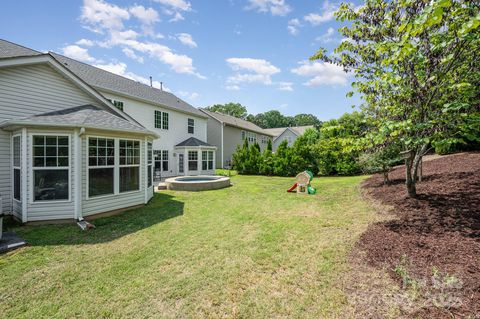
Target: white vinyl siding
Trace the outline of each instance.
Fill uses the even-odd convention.
[[[50,67],[44,64],[31,65],[5,68],[0,68],[0,121],[12,119],[87,104],[99,105],[94,99],[71,82],[63,77]],[[3,212],[9,212],[12,210],[11,177],[11,155],[10,153],[11,133],[0,129],[0,193],[2,197],[3,207]],[[18,205],[14,205],[14,211],[17,216],[21,216]],[[58,208],[53,206],[52,211]],[[36,216],[36,211],[34,208],[34,216]]]

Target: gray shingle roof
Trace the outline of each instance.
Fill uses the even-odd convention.
[[[274,136],[278,136],[282,134],[285,130],[285,129],[289,128],[299,136],[304,134],[306,130],[310,128],[314,128],[314,126],[312,125],[309,125],[307,126],[286,127],[276,128],[265,129],[265,131],[270,132]]]
[[[88,84],[96,88],[109,90],[145,100],[155,104],[159,104],[168,108],[190,114],[196,115],[202,117],[206,116],[196,108],[177,97],[173,94],[126,78],[101,69],[75,60],[53,52],[49,52],[57,61],[66,67]]]
[[[134,133],[150,134],[153,135],[155,134],[142,127],[119,117],[92,105],[83,105],[76,107],[34,115],[33,116],[16,119],[5,122],[2,126],[15,125],[21,124],[28,125],[58,125],[76,127],[81,127],[96,128],[104,130],[121,131],[126,131]]]
[[[184,146],[213,146],[194,137],[191,137],[186,140],[174,146],[179,146],[177,147]]]
[[[42,54],[42,53],[22,46],[2,39],[0,39],[0,58],[8,58],[22,56],[27,56],[38,55]]]
[[[246,130],[270,136],[274,136],[273,135],[260,127],[248,121],[224,114],[221,113],[208,111],[204,109],[201,109],[201,111],[213,118],[214,118],[228,125],[240,128]]]

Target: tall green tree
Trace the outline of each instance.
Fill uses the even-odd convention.
[[[214,112],[218,112],[224,114],[230,115],[235,117],[245,119],[247,116],[247,108],[239,103],[235,103],[231,102],[230,103],[222,104],[215,104],[204,109]]]
[[[331,56],[326,56],[326,49],[320,49],[312,58],[339,65],[356,76],[353,88],[360,93],[364,102],[361,109],[370,117],[375,126],[368,138],[371,147],[399,142],[403,148],[406,166],[406,185],[409,196],[415,197],[419,164],[431,145],[458,142],[460,131],[474,139],[479,137],[474,133],[480,105],[479,74],[480,57],[477,53],[480,46],[479,33],[480,17],[479,0],[366,0],[362,8],[355,8],[350,4],[342,4],[335,16],[348,24],[339,30],[346,40],[339,45]]]

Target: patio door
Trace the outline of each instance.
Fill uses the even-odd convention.
[[[182,153],[178,154],[178,166],[179,164],[178,170],[179,174],[184,174],[184,154],[180,154]]]
[[[162,163],[161,158],[161,153],[159,154],[155,154],[154,159],[154,181],[156,181],[156,182],[161,180],[161,167]]]

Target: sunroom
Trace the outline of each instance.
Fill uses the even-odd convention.
[[[176,145],[174,155],[177,159],[178,171],[177,169],[179,175],[215,175],[215,154],[217,147],[209,144],[191,136],[190,138]]]
[[[30,222],[52,220],[81,220],[97,214],[118,211],[145,204],[153,195],[152,142],[156,135],[142,127],[91,105],[85,105],[63,110],[8,121],[0,124],[0,128],[11,133],[12,209],[13,215],[23,222]]]

